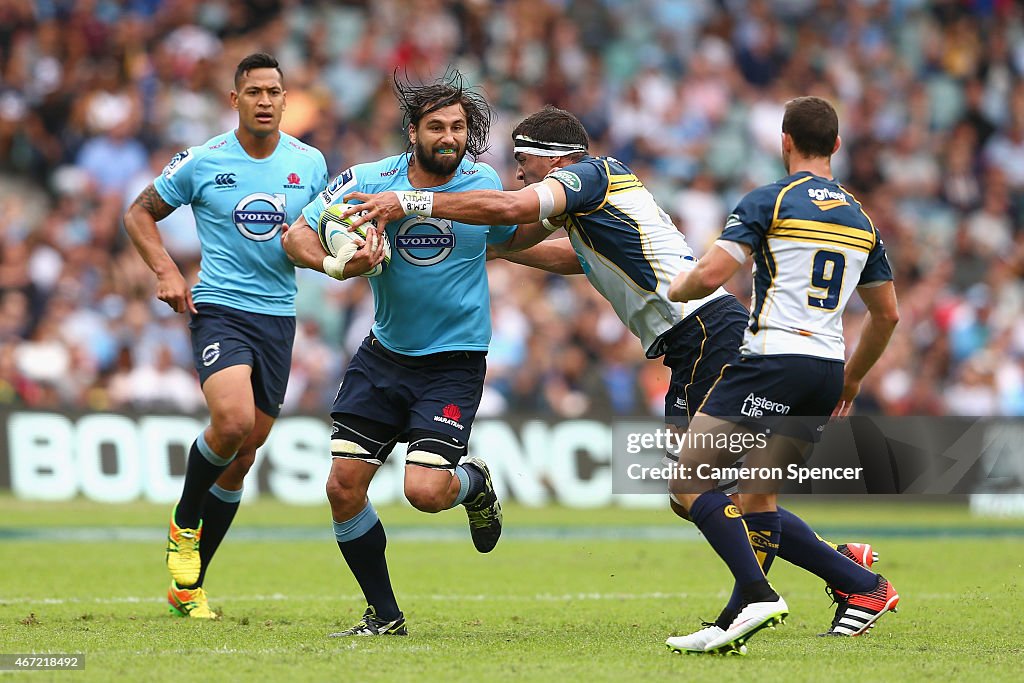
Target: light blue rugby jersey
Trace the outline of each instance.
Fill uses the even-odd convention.
[[[254,159],[244,151],[233,130],[177,154],[153,183],[160,196],[171,206],[191,205],[201,245],[201,268],[199,281],[192,289],[194,302],[218,304],[245,311],[282,316],[294,316],[296,287],[293,265],[282,248],[279,237],[282,223],[291,223],[300,215],[301,209],[327,185],[327,167],[321,152],[282,132],[279,143],[273,154],[265,159]]]
[[[444,219],[409,216],[386,224],[385,230],[392,246],[392,259],[382,275],[369,279],[375,302],[374,334],[387,349],[407,355],[420,355],[457,350],[486,351],[491,337],[490,303],[485,263],[487,243],[504,243],[512,236],[516,226],[478,226]],[[314,229],[324,208],[334,203],[341,203],[345,195],[354,191],[369,193],[414,189],[408,179],[408,155],[402,154],[373,163],[356,165],[333,179],[329,187],[302,211],[307,223]],[[436,192],[457,192],[484,189],[503,189],[498,176],[489,165],[464,158],[452,179],[442,186],[418,189]]]

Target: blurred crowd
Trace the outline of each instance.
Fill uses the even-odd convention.
[[[548,102],[575,112],[590,130],[593,153],[612,154],[633,167],[701,254],[715,238],[742,193],[784,175],[778,148],[783,103],[807,93],[829,98],[839,109],[843,146],[833,164],[836,177],[864,204],[886,243],[900,294],[902,321],[889,350],[864,387],[859,410],[889,414],[1024,415],[1024,8],[1011,0],[375,0],[342,2],[278,0],[0,0],[0,405],[79,409],[202,410],[184,319],[154,298],[155,281],[122,230],[122,212],[176,152],[235,126],[236,117],[226,104],[234,66],[249,51],[269,51],[281,60],[289,98],[284,129],[323,150],[332,173],[406,148],[390,79],[396,68],[415,78],[434,78],[453,65],[486,93],[497,114],[485,160],[498,170],[508,188],[517,187],[508,131],[522,118]],[[582,277],[562,278],[498,261],[489,263],[494,329],[482,415],[531,414],[545,417],[661,413],[667,376]],[[323,412],[329,405],[348,359],[372,323],[372,300],[364,279],[340,282],[303,270],[299,277],[299,327],[285,411]],[[168,250],[192,280],[198,276],[199,250],[190,211],[184,207],[160,224]],[[855,337],[864,311],[855,301],[847,315],[847,336]],[[747,301],[750,277],[738,277],[729,288]]]

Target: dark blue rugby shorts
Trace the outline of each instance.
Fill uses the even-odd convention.
[[[189,325],[195,367],[202,383],[218,371],[237,365],[247,365],[252,368],[251,381],[256,407],[275,419],[280,413],[288,382],[296,325],[295,318],[290,316],[274,316],[244,311],[216,304],[196,303],[197,314],[193,314]]]
[[[844,382],[844,362],[801,355],[772,355],[768,356],[741,356],[737,361],[726,366],[720,378],[713,386],[699,412],[743,424],[756,431],[770,430],[771,434],[781,434],[812,442],[818,442],[841,395]]]
[[[402,435],[412,429],[432,430],[455,438],[463,444],[468,443],[471,429],[482,395],[486,365],[486,353],[481,351],[452,351],[419,356],[409,356],[388,350],[371,334],[364,340],[349,364],[333,406],[332,415],[343,420],[345,414],[355,415],[393,426]]]
[[[663,364],[671,370],[670,384],[665,400],[665,416],[677,419],[670,422],[683,426],[697,411],[708,391],[720,375],[722,367],[737,360],[749,314],[745,307],[732,296],[726,296],[706,304],[663,335],[660,340],[664,354]]]

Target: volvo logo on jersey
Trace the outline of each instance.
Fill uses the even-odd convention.
[[[238,202],[232,214],[234,223],[239,232],[248,239],[261,242],[270,240],[277,236],[287,217],[285,212],[286,198],[285,194],[252,193]]]
[[[394,239],[394,246],[405,261],[417,266],[429,266],[442,262],[450,255],[456,244],[456,238],[449,221],[433,218],[411,216],[402,223]]]

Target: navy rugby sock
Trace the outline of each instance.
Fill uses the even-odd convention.
[[[337,543],[349,567],[357,581],[369,605],[373,606],[379,618],[389,620],[397,619],[400,613],[390,580],[385,556],[386,536],[383,526],[371,504],[368,501],[366,507],[353,518],[344,522],[334,522],[334,529]]]
[[[714,549],[726,563],[733,574],[744,603],[778,600],[778,596],[768,583],[751,546],[746,526],[738,509],[725,494],[717,490],[710,490],[700,495],[690,507],[689,515]]]
[[[208,491],[235,456],[234,452],[228,457],[222,457],[213,451],[206,442],[204,435],[201,432],[190,448],[186,466],[186,471],[182,494],[175,511],[175,523],[181,528],[197,529],[201,518],[201,508]]]
[[[205,575],[214,555],[227,532],[239,507],[242,494],[242,490],[233,491],[224,489],[214,483],[204,499],[200,517],[203,521],[203,528],[200,546],[201,570],[197,583],[189,588],[203,586]]]
[[[743,518],[746,524],[751,545],[765,575],[769,572],[773,561],[778,551],[781,523],[778,512],[744,513]],[[724,630],[728,628],[734,620],[743,606],[743,600],[739,585],[734,583],[734,588],[728,603],[714,623]]]
[[[837,589],[845,593],[857,593],[871,591],[877,585],[877,575],[841,554],[817,535],[804,521],[794,514],[779,506],[778,510],[782,526],[782,530],[778,553],[778,557],[818,576]]]

